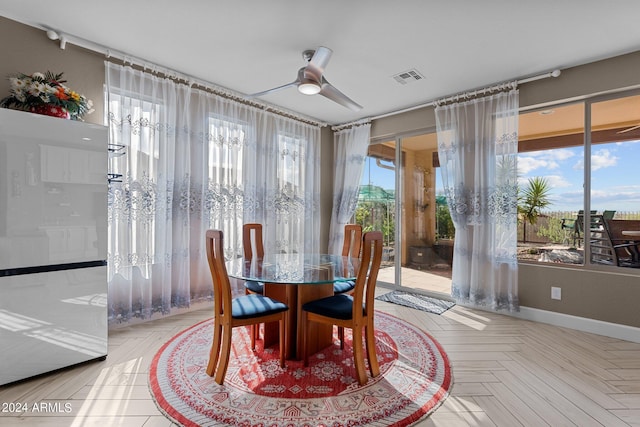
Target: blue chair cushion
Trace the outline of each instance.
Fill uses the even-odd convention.
[[[232,317],[238,319],[247,319],[261,316],[269,314],[274,314],[288,310],[288,306],[286,304],[265,296],[254,294],[250,294],[234,298],[232,302]]]
[[[355,287],[355,281],[349,280],[351,281],[341,281],[335,282],[333,287],[334,291],[334,294],[338,294],[352,291]]]
[[[252,281],[245,281],[244,285],[246,289],[247,289],[252,292],[258,294],[263,294],[264,292],[264,284],[260,282]]]
[[[308,302],[303,305],[302,309],[309,312],[333,318],[344,320],[348,320],[352,318],[353,297],[345,294],[340,294]]]

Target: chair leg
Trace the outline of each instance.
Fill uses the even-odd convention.
[[[340,349],[343,350],[344,348],[344,327],[340,326],[338,326],[338,336],[340,343]]]
[[[254,324],[250,326],[250,334],[251,346],[252,350],[255,350],[255,344],[256,340],[257,332],[256,330],[258,326],[257,324]]]
[[[301,346],[303,354],[302,356],[303,360],[303,366],[306,367],[308,366],[308,354],[307,339],[308,331],[307,333],[308,317],[306,311],[302,311],[302,317],[301,315],[302,324],[300,325],[302,330],[302,346]]]
[[[354,362],[356,370],[357,378],[360,385],[365,385],[367,382],[367,378],[364,361],[363,345],[362,338],[363,333],[362,326],[357,327],[353,328],[353,346]]]
[[[283,368],[285,367],[285,326],[284,315],[279,321],[279,341],[280,363],[280,367]]]
[[[209,376],[213,376],[215,372],[219,357],[221,340],[222,329],[222,325],[216,323],[214,326],[213,341],[212,346],[210,352],[209,360],[206,372]]]
[[[367,352],[367,356],[369,363],[370,372],[373,377],[377,377],[380,371],[376,353],[375,336],[373,325],[367,325],[365,328],[365,343]]]
[[[255,350],[255,341],[259,339],[260,333],[259,325],[252,325],[251,328],[251,342],[252,350]],[[245,295],[249,295],[253,293],[253,292],[246,288],[245,289]]]
[[[221,385],[223,384],[227,369],[230,355],[232,332],[232,328],[229,326],[223,326],[223,332],[222,349],[220,355],[220,359],[219,366],[217,370],[215,378],[215,382]]]

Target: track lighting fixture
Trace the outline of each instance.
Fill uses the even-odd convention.
[[[53,30],[47,30],[46,33],[47,37],[51,40],[60,40],[60,49],[65,49],[66,45],[66,39],[61,35],[55,31]]]

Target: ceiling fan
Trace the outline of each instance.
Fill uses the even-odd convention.
[[[640,125],[636,125],[616,132],[616,134],[622,134],[633,131],[640,128]]]
[[[306,66],[299,69],[297,79],[290,83],[264,91],[248,95],[247,98],[256,98],[289,87],[296,86],[299,92],[308,95],[312,95],[319,94],[337,103],[354,111],[362,110],[362,107],[341,92],[327,81],[323,75],[324,70],[327,65],[332,54],[332,50],[326,47],[321,46],[314,50],[306,50],[302,53],[303,59],[309,63]]]

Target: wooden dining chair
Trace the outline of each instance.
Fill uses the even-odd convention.
[[[360,256],[362,240],[362,226],[358,224],[345,224],[344,236],[342,252],[342,256],[350,256],[354,258],[359,258]],[[350,280],[348,281],[339,281],[334,283],[334,294],[351,293],[355,286],[355,281]]]
[[[255,257],[259,259],[264,258],[264,253],[262,225],[258,223],[247,223],[243,225],[243,242],[244,260],[251,260]],[[264,284],[261,282],[248,280],[244,282],[245,294],[253,294],[264,295]],[[252,348],[255,344],[255,340],[259,339],[259,333],[260,329],[259,324],[251,326],[252,342]]]
[[[305,303],[302,307],[302,331],[304,365],[308,367],[308,335],[307,330],[311,322],[336,325],[340,328],[351,328],[353,335],[353,351],[355,366],[359,384],[364,385],[367,381],[362,339],[364,333],[367,356],[372,377],[379,375],[379,366],[375,351],[374,310],[374,297],[378,273],[381,262],[383,241],[382,233],[378,231],[364,233],[362,240],[362,253],[353,295],[339,294]],[[339,346],[344,347],[343,335]]]
[[[223,248],[223,233],[219,230],[206,230],[206,248],[208,261],[212,277],[214,294],[214,323],[213,342],[206,372],[210,376],[215,376],[215,382],[222,386],[227,369],[230,355],[232,334],[232,329],[241,326],[254,325],[265,322],[279,322],[279,336],[280,366],[284,368],[284,342],[285,312],[290,308],[285,304],[262,295],[252,294],[232,298],[232,294],[229,277],[226,269]]]
[[[262,225],[258,223],[247,223],[243,225],[243,240],[244,260],[252,260],[254,256],[260,259],[264,257],[263,237],[262,230]],[[253,293],[262,295],[264,292],[264,283],[253,281],[246,281],[244,285],[247,294]]]

